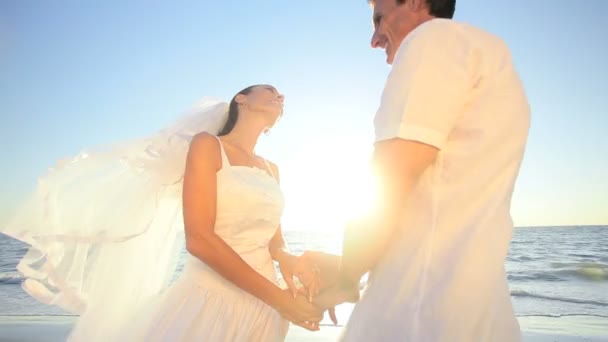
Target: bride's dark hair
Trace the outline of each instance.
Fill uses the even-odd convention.
[[[246,95],[250,93],[253,89],[259,85],[252,85],[242,90],[235,95],[232,99],[229,105],[229,110],[227,122],[221,130],[218,136],[223,136],[229,134],[234,128],[239,116],[238,104],[236,101],[236,97],[239,95]]]

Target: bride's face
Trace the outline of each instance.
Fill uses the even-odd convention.
[[[278,92],[275,88],[269,85],[261,85],[255,87],[249,94],[245,95],[243,101],[249,111],[257,113],[262,113],[267,114],[269,119],[272,124],[279,118],[283,111],[283,106],[284,96]]]

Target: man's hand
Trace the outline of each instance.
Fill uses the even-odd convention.
[[[322,308],[331,308],[336,305],[348,302],[351,303],[356,303],[359,299],[359,295],[360,297],[358,286],[350,286],[346,287],[339,282],[335,282],[333,285],[323,291],[317,296],[313,300],[313,304],[314,304]]]
[[[338,255],[315,251],[306,251],[298,259],[295,269],[295,273],[304,285],[309,284],[313,284],[313,290],[311,294],[315,296],[324,289],[329,287],[336,281],[339,270],[341,257]]]
[[[305,288],[300,291],[309,297],[309,301],[313,302],[315,297],[324,289],[329,288],[337,279],[341,256],[315,251],[306,251],[298,259],[294,271],[299,280],[304,284]],[[336,326],[338,323],[335,312],[335,308],[332,306],[322,307],[327,310],[331,320]]]
[[[316,252],[305,252],[302,256],[298,257],[294,265],[293,270],[294,275],[297,277],[304,287],[299,291],[308,297],[309,302],[312,302],[312,298],[319,293],[321,282],[321,270],[316,261],[309,255]]]

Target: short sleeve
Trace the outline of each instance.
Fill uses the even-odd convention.
[[[459,115],[463,112],[472,88],[468,62],[470,49],[464,36],[455,25],[444,21],[434,22],[434,20],[421,26],[410,34],[402,43],[396,55],[383,92],[380,105],[374,121],[375,126],[376,142],[396,138],[418,141],[442,149]]]

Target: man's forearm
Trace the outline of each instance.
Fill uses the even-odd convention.
[[[391,212],[384,210],[367,217],[366,219],[351,224],[346,228],[344,236],[342,261],[340,269],[340,279],[344,286],[350,287],[358,284],[361,277],[373,268],[386,251],[398,227],[398,215],[395,211]]]
[[[423,172],[435,157],[436,150],[427,146],[400,140],[395,140],[377,144],[374,156],[374,168],[376,177],[377,191],[376,202],[373,208],[365,218],[348,226],[345,231],[343,246],[343,256],[340,275],[346,285],[357,283],[362,276],[373,268],[386,252],[399,229],[404,208]]]
[[[282,246],[277,248],[271,249],[270,253],[273,260],[278,262],[281,263],[286,261],[291,262],[296,258],[293,254],[290,253],[286,246]]]

